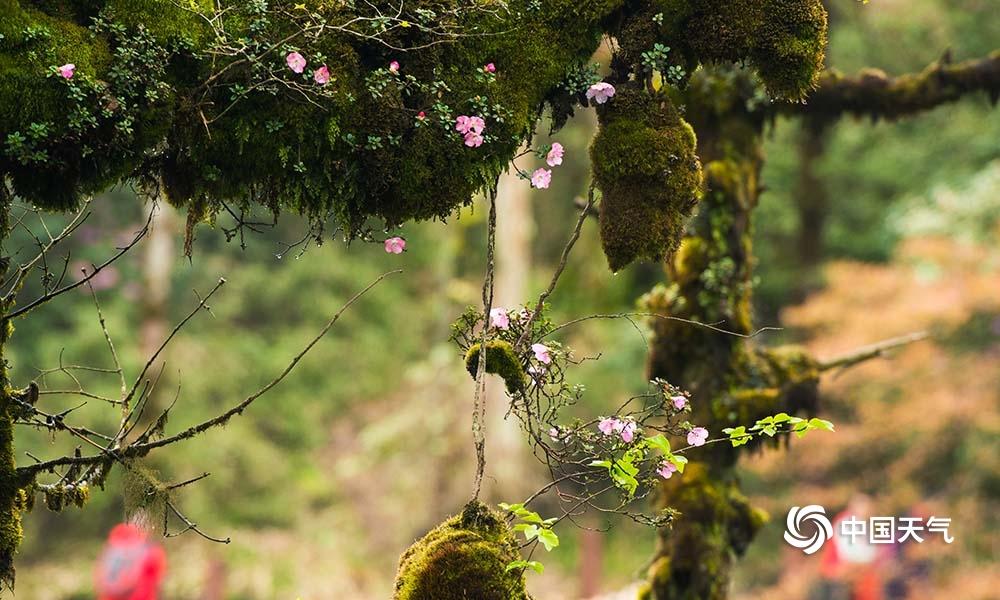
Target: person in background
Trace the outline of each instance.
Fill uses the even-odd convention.
[[[113,528],[95,569],[95,582],[98,600],[157,600],[160,586],[166,571],[166,556],[162,547],[149,539],[148,533],[137,525],[131,524],[119,524]]]

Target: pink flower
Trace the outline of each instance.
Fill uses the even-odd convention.
[[[398,73],[400,69],[400,65],[398,61],[394,60],[390,62],[389,67],[389,71],[394,74]]]
[[[550,349],[546,346],[537,342],[536,344],[533,344],[531,348],[534,353],[536,360],[542,363],[547,364],[551,363]]]
[[[599,82],[594,84],[587,90],[586,94],[587,100],[592,100],[598,104],[605,104],[610,98],[614,96],[616,91],[613,85],[605,82]]]
[[[286,63],[291,70],[296,73],[303,73],[306,65],[306,60],[300,53],[293,51],[286,56]]]
[[[472,131],[465,134],[464,141],[465,145],[469,147],[476,148],[482,145],[484,141],[483,136]]]
[[[417,119],[420,120],[424,120],[426,119],[426,115],[425,111],[420,111],[417,115]]]
[[[491,325],[497,328],[505,330],[509,329],[509,318],[507,310],[501,307],[491,309],[490,314],[490,319]]]
[[[471,133],[478,134],[482,134],[485,129],[485,123],[483,119],[477,116],[470,117],[465,115],[462,115],[456,118],[456,122],[455,129],[462,134],[467,134]]]
[[[660,468],[655,472],[665,479],[669,479],[672,477],[673,473],[677,471],[677,467],[669,462],[666,461],[661,464]]]
[[[598,429],[605,435],[612,435],[613,432],[619,429],[620,422],[617,418],[606,417],[601,420],[598,425]]]
[[[59,74],[66,79],[70,79],[74,76],[76,67],[75,64],[68,63],[58,67]]]
[[[708,430],[703,427],[695,427],[687,434],[687,440],[690,445],[696,446],[700,446],[704,445],[709,434]]]
[[[484,67],[484,71],[488,73],[496,73],[496,68],[493,62],[486,64]]]
[[[406,249],[406,241],[401,237],[393,237],[386,239],[384,245],[386,253],[395,254],[400,254]]]
[[[552,144],[551,148],[547,155],[546,160],[547,164],[551,167],[555,167],[561,165],[563,161],[564,151],[564,147],[559,143],[557,142]]]
[[[623,441],[630,444],[634,439],[634,435],[637,430],[637,425],[634,421],[628,420],[620,423],[620,434]]]
[[[531,176],[531,186],[540,189],[545,189],[549,188],[551,181],[552,171],[544,168],[538,168]]]
[[[314,71],[313,76],[315,82],[320,85],[326,85],[330,80],[330,72],[327,66],[323,65]]]
[[[687,400],[683,395],[679,395],[671,398],[671,403],[672,401],[674,407],[678,410],[682,410],[687,404]]]
[[[558,441],[560,437],[560,433],[558,428],[555,427],[551,427],[548,433],[550,437],[553,441]]]

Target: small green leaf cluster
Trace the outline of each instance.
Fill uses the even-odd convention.
[[[791,416],[784,412],[757,420],[755,424],[749,427],[744,425],[723,429],[733,447],[737,447],[746,444],[756,436],[763,434],[769,437],[773,437],[780,433],[795,433],[797,437],[804,437],[808,432],[813,430],[834,431],[834,424],[827,420],[816,418],[805,419],[800,417]]]
[[[526,508],[523,503],[510,504],[502,503],[499,506],[501,510],[512,514],[515,520],[519,521],[512,526],[513,531],[523,534],[527,543],[537,539],[548,552],[559,546],[559,539],[556,533],[552,530],[552,526],[557,522],[558,518],[543,519],[539,514]]]
[[[643,52],[641,55],[641,63],[648,73],[659,72],[667,82],[673,85],[680,85],[684,80],[686,76],[686,72],[682,65],[678,64],[671,64],[670,59],[670,47],[660,43],[655,43],[651,49]]]

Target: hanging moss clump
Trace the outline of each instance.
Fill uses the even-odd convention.
[[[504,380],[508,392],[513,393],[523,390],[527,382],[527,376],[511,345],[507,341],[497,340],[491,340],[486,342],[486,372],[500,376]],[[477,343],[470,347],[466,354],[465,361],[468,372],[475,378],[477,374],[481,344]]]
[[[684,232],[685,225],[701,195],[702,176],[700,163],[696,154],[696,139],[694,131],[680,116],[676,108],[666,95],[649,91],[633,84],[620,86],[615,97],[599,110],[600,129],[591,148],[591,157],[595,183],[602,192],[600,208],[600,224],[602,244],[611,270],[617,271],[639,258],[661,261],[676,250]]]
[[[767,0],[764,4],[766,18],[754,37],[755,42],[751,55],[752,62],[769,93],[774,96],[798,101],[804,99],[809,91],[815,88],[823,65],[827,35],[827,13],[820,0]]]
[[[523,572],[517,569],[506,571],[506,565],[521,558],[517,544],[508,526],[500,516],[481,503],[473,502],[465,507],[462,513],[447,520],[415,543],[402,555],[395,584],[394,600],[528,600]]]
[[[685,66],[690,74],[698,64],[747,62],[757,71],[769,94],[775,98],[800,101],[817,83],[824,59],[827,29],[827,14],[820,0],[657,0],[647,12],[661,16],[653,28],[651,19],[642,20],[643,34],[625,40],[624,47],[633,61],[655,42],[667,44],[679,55],[674,61]]]

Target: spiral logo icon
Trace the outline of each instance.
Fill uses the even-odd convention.
[[[809,505],[804,507],[794,506],[789,510],[786,520],[786,530],[784,534],[785,541],[792,546],[802,550],[806,554],[812,554],[816,552],[823,546],[825,542],[833,536],[833,527],[826,515],[824,507],[817,505]],[[811,531],[811,535],[807,534]]]

